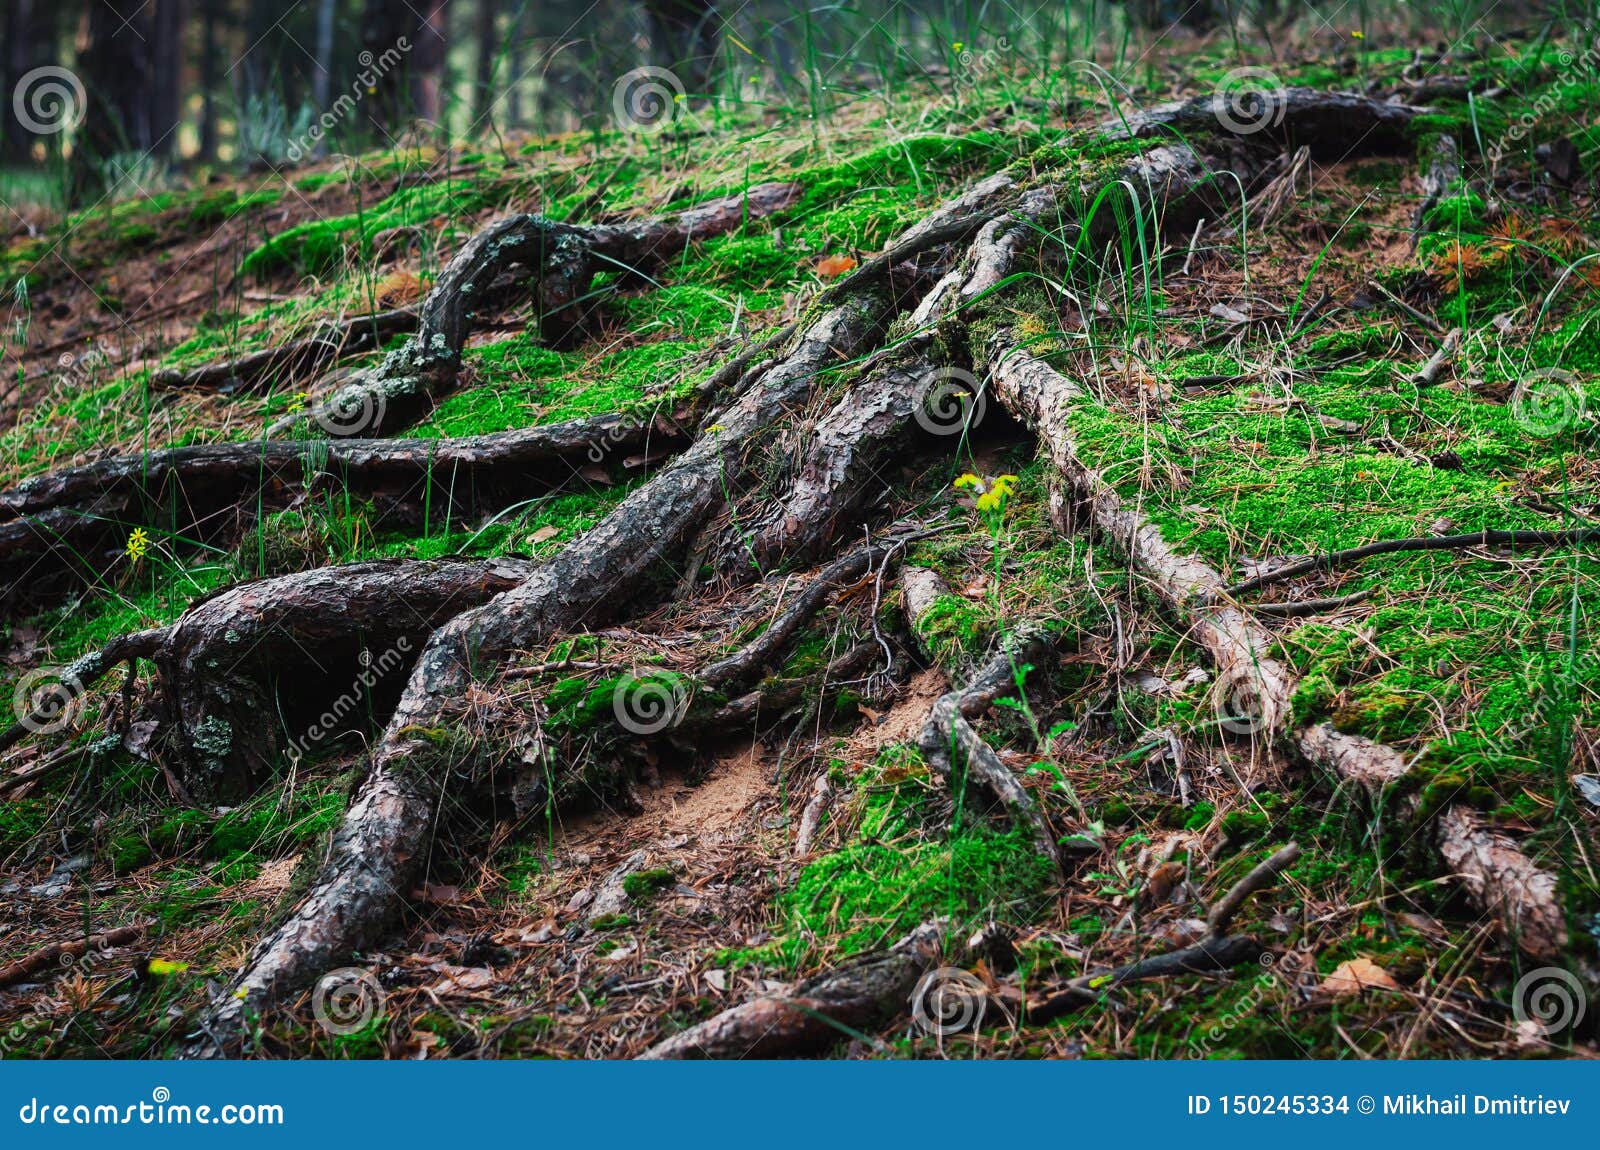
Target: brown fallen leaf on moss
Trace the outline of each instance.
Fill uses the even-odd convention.
[[[817,274],[824,278],[835,278],[852,270],[858,266],[858,262],[855,258],[844,255],[827,256],[817,262],[816,269]]]
[[[1365,955],[1343,962],[1323,980],[1319,987],[1319,992],[1334,997],[1352,997],[1367,989],[1387,990],[1400,990],[1399,984],[1383,969]]]

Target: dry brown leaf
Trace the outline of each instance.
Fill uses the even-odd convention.
[[[1319,988],[1320,992],[1336,997],[1351,997],[1369,989],[1384,990],[1400,990],[1399,985],[1385,970],[1367,957],[1361,956],[1342,963],[1324,979]]]

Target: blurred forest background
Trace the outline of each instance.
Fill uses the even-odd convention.
[[[1295,23],[1359,34],[1373,22],[1416,22],[1419,39],[1477,37],[1491,15],[1497,33],[1516,23],[1587,21],[1590,15],[1565,4],[1454,3],[1418,6],[1223,0],[1046,3],[874,0],[848,4],[712,3],[707,0],[557,0],[6,0],[0,35],[0,89],[10,95],[0,132],[0,202],[60,207],[111,192],[153,189],[176,169],[217,164],[261,168],[335,150],[393,145],[409,128],[456,140],[519,132],[544,134],[603,124],[619,77],[644,66],[671,70],[666,97],[767,104],[825,119],[831,91],[863,91],[936,80],[980,46],[1001,43],[1008,54],[1046,64],[1070,57],[1136,64],[1155,59],[1151,45],[1197,32],[1285,41]]]

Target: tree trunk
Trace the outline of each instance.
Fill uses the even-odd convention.
[[[328,110],[331,98],[335,23],[337,0],[320,0],[317,15],[317,34],[315,50],[316,68],[313,83],[313,97],[316,107],[321,111]]]
[[[100,0],[89,8],[88,43],[79,60],[87,99],[86,113],[77,138],[75,184],[81,193],[101,185],[100,164],[118,153],[148,151],[153,143],[150,118],[151,46],[153,39],[148,0]]]
[[[184,35],[188,14],[188,0],[156,0],[153,9],[152,40],[150,50],[150,150],[156,156],[169,160],[178,152],[178,133],[181,122],[184,67]]]
[[[199,137],[199,159],[209,162],[217,159],[218,135],[216,100],[218,55],[220,50],[218,35],[218,22],[224,0],[201,0],[202,42],[199,75],[199,85],[202,104]]]
[[[478,0],[476,27],[476,69],[472,110],[472,132],[492,133],[494,128],[496,59],[498,48],[496,29],[498,6],[496,0]]]
[[[0,55],[0,94],[6,97],[5,107],[0,108],[0,164],[21,164],[29,161],[37,136],[12,111],[10,100],[24,96],[17,90],[22,78],[35,68],[54,63],[56,58],[57,8],[43,0],[14,0],[6,7],[0,38],[5,50]]]

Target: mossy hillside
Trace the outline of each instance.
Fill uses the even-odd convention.
[[[1228,573],[1244,559],[1331,551],[1381,538],[1429,534],[1443,520],[1451,530],[1560,527],[1565,522],[1526,504],[1529,487],[1554,486],[1543,498],[1560,500],[1563,471],[1580,460],[1592,433],[1586,425],[1550,436],[1535,435],[1511,408],[1450,389],[1384,394],[1333,378],[1297,386],[1292,407],[1246,392],[1198,397],[1171,405],[1142,423],[1089,400],[1070,415],[1086,458],[1129,498],[1137,498],[1175,546],[1200,553]],[[1539,758],[1543,724],[1524,730],[1529,701],[1546,697],[1554,680],[1581,698],[1600,683],[1586,644],[1574,653],[1565,646],[1574,612],[1581,636],[1600,610],[1600,563],[1581,553],[1544,553],[1514,565],[1455,552],[1389,555],[1335,575],[1329,592],[1367,591],[1375,597],[1358,640],[1346,625],[1304,624],[1284,640],[1282,652],[1303,678],[1295,700],[1299,721],[1330,718],[1343,729],[1404,746],[1442,741],[1433,753],[1504,795],[1549,772]],[[1201,692],[1171,703],[1160,717],[1200,727],[1213,720]],[[1352,439],[1328,432],[1319,414],[1373,428]],[[1532,580],[1518,574],[1535,567],[1548,574]],[[1449,451],[1449,467],[1429,464]]]
[[[427,419],[406,433],[414,437],[438,438],[488,433],[557,422],[586,416],[644,410],[687,393],[688,382],[684,377],[684,362],[707,346],[705,341],[669,340],[646,342],[606,352],[561,352],[549,348],[533,333],[469,350],[466,361],[478,384],[444,399]]]
[[[266,276],[287,272],[309,275],[324,275],[343,267],[347,259],[368,260],[374,255],[374,240],[383,233],[402,228],[426,228],[430,241],[441,222],[465,221],[482,210],[500,205],[509,190],[480,179],[458,178],[401,188],[368,208],[332,218],[307,221],[274,236],[244,257],[240,270],[247,275]]]

